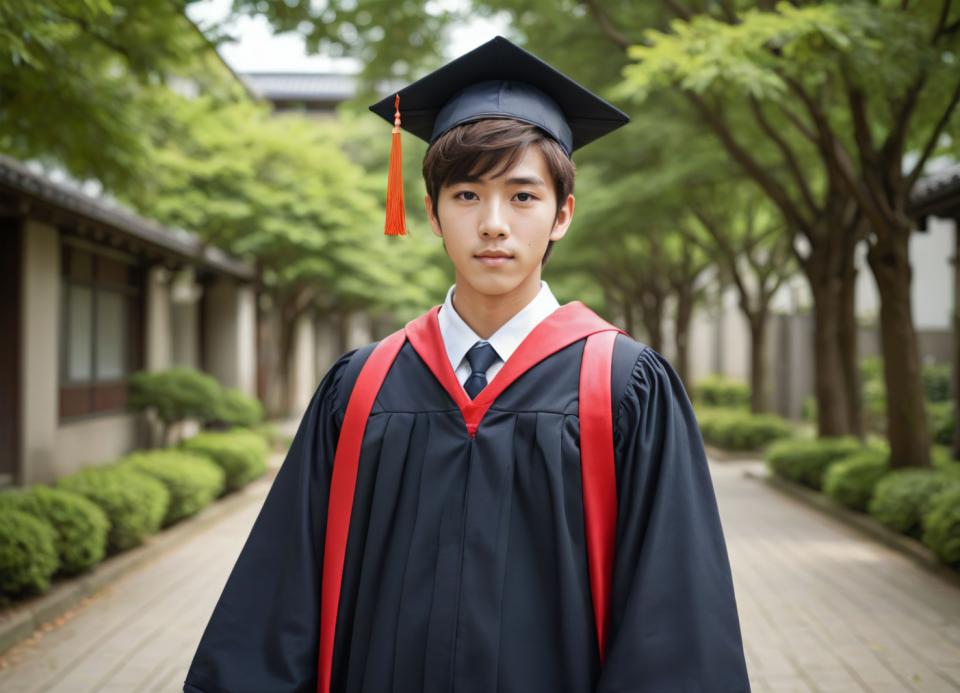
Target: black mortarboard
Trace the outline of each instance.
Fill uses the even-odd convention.
[[[371,106],[370,110],[394,125],[394,145],[391,155],[391,180],[399,180],[399,128],[403,129],[430,143],[452,128],[471,121],[487,118],[511,118],[538,126],[559,143],[568,156],[577,149],[629,122],[627,115],[532,54],[502,37],[498,36]],[[387,234],[400,236],[404,233],[402,189],[395,183],[388,183],[388,213]]]

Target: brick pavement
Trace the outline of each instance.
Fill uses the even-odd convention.
[[[907,558],[741,474],[751,463],[720,463],[712,467],[733,568],[751,678],[756,693],[799,691],[960,691],[960,589],[919,568]],[[33,691],[68,692],[177,692],[203,628],[259,507],[256,501],[107,588],[60,625],[6,653],[7,668],[0,670],[0,690],[9,693]]]

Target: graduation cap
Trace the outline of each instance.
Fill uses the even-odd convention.
[[[401,128],[431,144],[447,131],[465,123],[488,118],[510,118],[537,126],[558,143],[569,158],[575,150],[630,122],[627,115],[532,54],[502,37],[498,36],[371,106],[370,110],[394,125],[388,182],[385,235],[402,235],[406,233],[402,183],[400,133]]]

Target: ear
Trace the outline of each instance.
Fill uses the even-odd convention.
[[[443,238],[442,230],[437,215],[436,215],[433,207],[433,203],[429,195],[424,196],[424,203],[429,223],[434,234],[439,237]]]
[[[551,232],[549,238],[552,241],[560,240],[566,233],[573,219],[575,204],[574,194],[570,194],[559,209]]]

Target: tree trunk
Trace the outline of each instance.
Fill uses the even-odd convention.
[[[880,312],[880,328],[887,402],[887,434],[890,446],[892,467],[926,467],[930,465],[929,450],[930,443],[924,402],[919,351],[912,313],[911,296],[912,270],[909,261],[909,229],[885,229],[876,234],[876,239],[868,253],[868,262],[876,280],[881,299]]]
[[[864,427],[862,385],[860,376],[858,342],[858,321],[856,315],[855,293],[857,273],[854,253],[851,248],[846,254],[840,276],[840,319],[838,327],[838,345],[843,363],[846,415],[850,433],[860,439],[864,439]]]
[[[814,300],[814,349],[815,391],[817,403],[818,437],[841,436],[851,434],[851,428],[848,418],[849,407],[847,406],[843,356],[840,349],[839,329],[842,316],[841,303],[841,288],[836,278],[829,276],[822,280],[816,275],[808,275]]]
[[[768,412],[766,348],[766,328],[768,315],[764,309],[747,316],[750,329],[751,343],[750,363],[751,413],[756,414]]]
[[[953,259],[954,283],[953,347],[954,351],[953,374],[954,426],[952,450],[952,456],[954,460],[960,460],[960,216],[954,219],[954,227],[955,245]]]
[[[663,350],[663,330],[662,326],[663,304],[663,296],[654,291],[646,291],[641,296],[641,318],[647,335],[648,346],[661,354]]]
[[[674,340],[676,352],[674,366],[686,389],[691,392],[692,384],[689,379],[689,333],[694,304],[693,291],[686,289],[680,289],[677,293],[677,302],[675,320]]]

